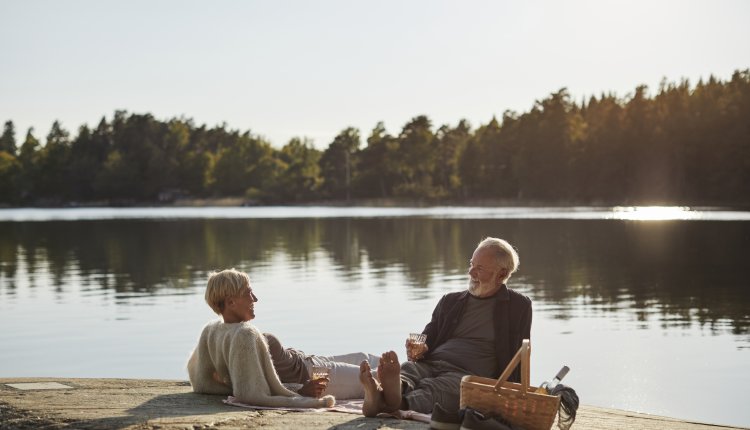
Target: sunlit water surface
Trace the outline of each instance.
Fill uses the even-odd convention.
[[[534,300],[532,382],[540,383],[565,363],[573,369],[564,382],[575,388],[584,403],[714,423],[750,425],[745,393],[750,383],[750,290],[745,272],[750,260],[750,213],[727,210],[676,208],[275,208],[110,208],[53,210],[31,209],[0,210],[0,376],[171,378],[187,379],[184,363],[204,323],[215,317],[202,299],[207,272],[232,266],[249,272],[259,298],[255,323],[261,330],[276,333],[285,344],[316,354],[402,350],[405,334],[423,328],[440,296],[466,287],[466,263],[477,241],[488,234],[508,238],[521,252],[521,270],[509,284]]]

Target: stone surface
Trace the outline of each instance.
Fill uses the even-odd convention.
[[[27,383],[5,384],[8,386],[20,390],[43,390],[66,389],[72,389],[73,387],[62,384],[55,382],[30,382],[32,383]]]
[[[366,418],[359,415],[331,412],[255,411],[222,404],[223,396],[192,394],[189,383],[182,381],[111,379],[24,378],[0,378],[0,428],[11,430],[38,429],[92,429],[177,430],[213,429],[222,430],[263,428],[267,430],[286,429],[330,429],[353,430],[390,429],[414,429],[427,430],[430,426],[418,422],[385,418]],[[653,429],[718,430],[732,427],[687,422],[675,419],[631,412],[587,406],[581,406],[573,429]],[[6,384],[10,384],[54,382],[72,387],[68,389],[46,390],[19,390]]]

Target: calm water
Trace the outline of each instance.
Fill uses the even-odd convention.
[[[386,208],[172,208],[136,209],[0,210],[0,376],[187,378],[183,365],[203,325],[214,316],[201,297],[209,270],[231,267],[249,271],[258,297],[256,326],[277,335],[284,343],[310,353],[331,354],[360,351],[402,350],[405,334],[423,328],[441,294],[466,288],[467,261],[477,241],[490,234],[506,238],[520,250],[521,269],[509,284],[534,300],[532,383],[552,376],[565,363],[573,369],[566,379],[586,404],[620,408],[707,422],[750,426],[747,393],[750,382],[750,287],[746,272],[750,264],[750,213],[676,208],[596,208],[544,209],[440,208],[418,209]]]

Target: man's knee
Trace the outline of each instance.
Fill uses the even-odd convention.
[[[401,364],[400,374],[401,376],[402,384],[402,392],[407,391],[414,389],[417,383],[420,379],[420,373],[414,363],[408,361]],[[403,387],[405,383],[408,387]]]
[[[401,371],[404,372],[404,371],[409,372],[416,373],[416,370],[415,363],[410,361],[406,361],[402,363],[401,364]]]

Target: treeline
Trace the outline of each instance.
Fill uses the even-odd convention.
[[[663,82],[654,97],[642,85],[624,99],[608,93],[575,103],[565,88],[536,103],[529,113],[508,112],[473,130],[467,121],[435,128],[427,116],[417,116],[404,125],[398,136],[389,134],[379,122],[363,142],[358,129],[343,129],[322,152],[304,138],[294,138],[279,150],[256,134],[219,127],[196,126],[191,119],[156,120],[152,115],[116,111],[110,122],[103,118],[95,128],[81,126],[74,138],[56,120],[42,145],[30,128],[19,147],[13,122],[6,121],[0,141],[0,203],[15,205],[78,202],[149,202],[180,197],[208,197],[239,196],[258,203],[293,203],[310,201],[385,198],[438,201],[466,201],[476,199],[500,199],[517,203],[634,204],[750,204],[750,70],[736,71],[727,82],[712,77],[693,86],[686,80],[676,83]]]

